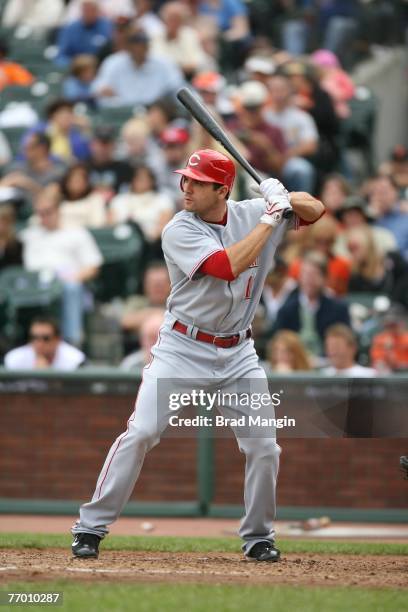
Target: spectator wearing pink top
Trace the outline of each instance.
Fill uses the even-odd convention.
[[[333,52],[325,49],[320,49],[311,54],[311,62],[318,68],[320,75],[320,85],[331,97],[337,114],[339,118],[347,118],[350,114],[350,109],[348,103],[353,97],[355,92],[355,87],[353,82],[349,75],[343,70],[337,57]]]

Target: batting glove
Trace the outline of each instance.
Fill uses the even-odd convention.
[[[261,182],[259,186],[259,190],[266,202],[269,202],[270,204],[275,203],[277,197],[286,196],[290,203],[290,196],[288,190],[284,186],[279,180],[273,178],[269,178]]]
[[[264,214],[260,218],[259,222],[267,224],[273,227],[277,227],[287,218],[286,216],[292,209],[289,199],[285,196],[275,196],[274,203],[267,203]]]

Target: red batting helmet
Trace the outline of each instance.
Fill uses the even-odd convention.
[[[231,191],[235,177],[235,168],[234,164],[228,157],[221,153],[210,149],[202,149],[194,152],[189,159],[186,168],[174,171],[182,175],[199,181],[216,183],[227,186],[229,191]]]

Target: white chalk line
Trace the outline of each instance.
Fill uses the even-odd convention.
[[[62,566],[45,567],[38,565],[31,565],[28,567],[6,566],[0,567],[0,571],[23,570],[38,570],[46,573],[50,572],[67,571],[81,573],[101,573],[124,574],[147,575],[151,574],[162,575],[176,574],[177,575],[201,575],[238,576],[242,576],[243,572],[233,571],[228,572],[212,570],[208,572],[200,570],[194,570],[190,569],[186,570],[174,569],[135,569],[99,568],[85,568]]]

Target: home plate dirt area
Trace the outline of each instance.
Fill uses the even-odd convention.
[[[353,586],[378,588],[383,587],[408,589],[408,556],[378,555],[363,555],[283,554],[280,563],[250,563],[237,553],[175,553],[128,551],[102,551],[99,560],[85,560],[72,558],[69,551],[60,548],[50,549],[0,549],[0,584],[16,580],[39,581],[65,579],[92,581],[185,583],[194,582],[217,584],[235,584],[246,583],[271,585],[275,584]]]

